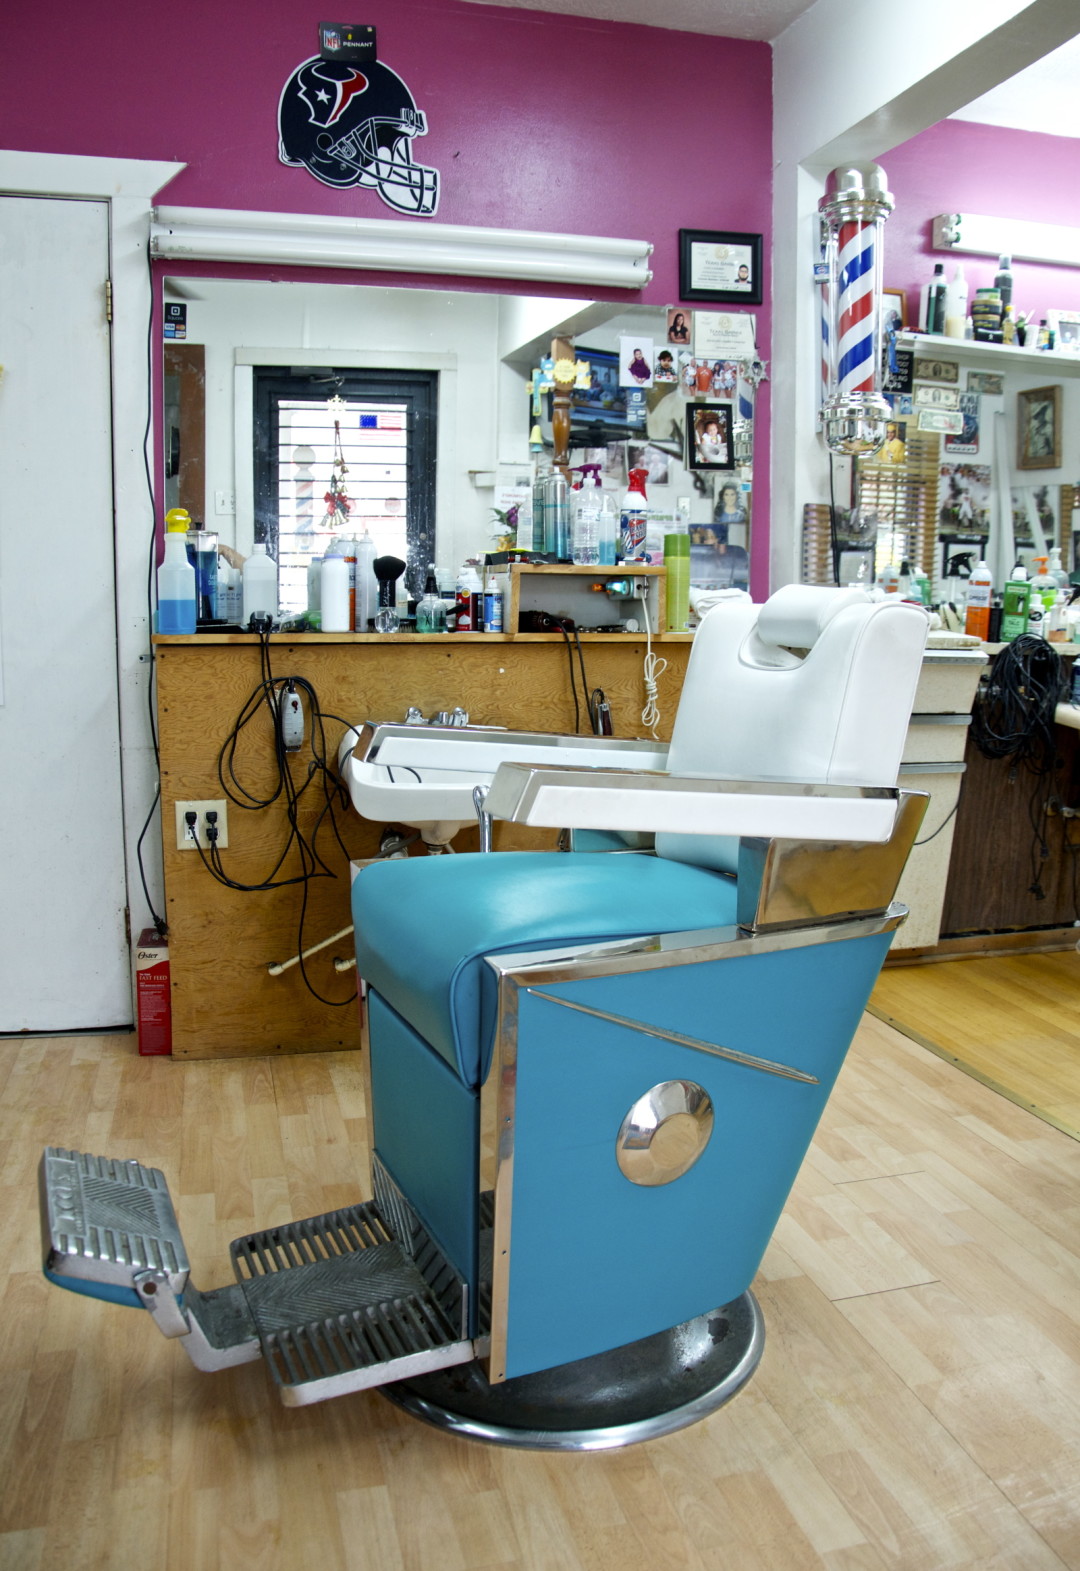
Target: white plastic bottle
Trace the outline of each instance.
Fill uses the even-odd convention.
[[[249,627],[252,616],[269,617],[276,621],[278,614],[277,568],[262,542],[253,546],[251,555],[244,562],[242,576],[242,587],[243,591],[241,625],[246,631]]]
[[[968,288],[962,265],[957,265],[953,278],[946,286],[944,332],[946,336],[957,339],[963,339],[965,335],[965,326],[968,309]]]
[[[351,566],[344,554],[324,556],[320,577],[321,630],[325,632],[350,632],[350,606]]]
[[[503,598],[495,575],[492,571],[488,578],[484,596],[484,631],[488,633],[500,633],[504,632],[503,621]]]
[[[157,570],[157,630],[160,634],[195,634],[197,611],[195,570],[187,557],[187,533],[191,520],[185,509],[169,509],[165,519],[166,527],[163,559]]]
[[[1034,636],[1045,637],[1046,608],[1040,594],[1033,592],[1029,602],[1027,624],[1027,633]]]

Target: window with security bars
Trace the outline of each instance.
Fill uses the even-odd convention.
[[[412,596],[421,595],[427,563],[434,559],[435,428],[437,373],[257,368],[255,375],[255,535],[279,564],[279,602],[283,613],[296,614],[306,609],[308,570],[312,558],[323,555],[334,537],[358,538],[365,529],[374,541],[377,555],[394,555],[407,562],[406,583]]]

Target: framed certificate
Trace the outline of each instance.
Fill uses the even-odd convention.
[[[721,232],[681,229],[679,233],[680,249],[680,299],[688,301],[709,301],[735,304],[760,305],[762,301],[762,235],[749,233]]]

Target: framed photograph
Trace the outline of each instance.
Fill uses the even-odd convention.
[[[684,300],[760,305],[763,299],[762,260],[762,235],[748,233],[679,229],[680,298]]]
[[[689,405],[687,411],[687,465],[691,470],[704,471],[734,470],[735,464],[732,431],[732,405],[728,402],[712,402]]]
[[[1021,391],[1017,396],[1018,453],[1018,468],[1026,470],[1061,467],[1061,385]]]
[[[693,321],[693,313],[673,308],[669,308],[667,312],[667,343],[677,345],[688,346],[692,343]]]
[[[1047,324],[1055,334],[1055,349],[1065,353],[1080,354],[1080,313],[1055,310],[1047,310]]]
[[[882,294],[882,331],[886,337],[893,332],[898,332],[907,326],[906,308],[906,294],[904,290],[883,289]]]

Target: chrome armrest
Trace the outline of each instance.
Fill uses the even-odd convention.
[[[498,767],[484,806],[491,817],[542,827],[644,831],[848,842],[884,842],[893,832],[900,792],[894,787],[850,786],[781,781],[745,781],[677,776],[662,772],[549,765],[543,766],[509,762]]]
[[[667,756],[667,743],[616,738],[513,731],[494,727],[385,724],[366,723],[347,733],[338,756],[351,753],[358,761],[386,766],[447,769],[489,778],[503,761],[532,764],[567,763],[584,768],[601,765],[642,769],[663,769]]]

